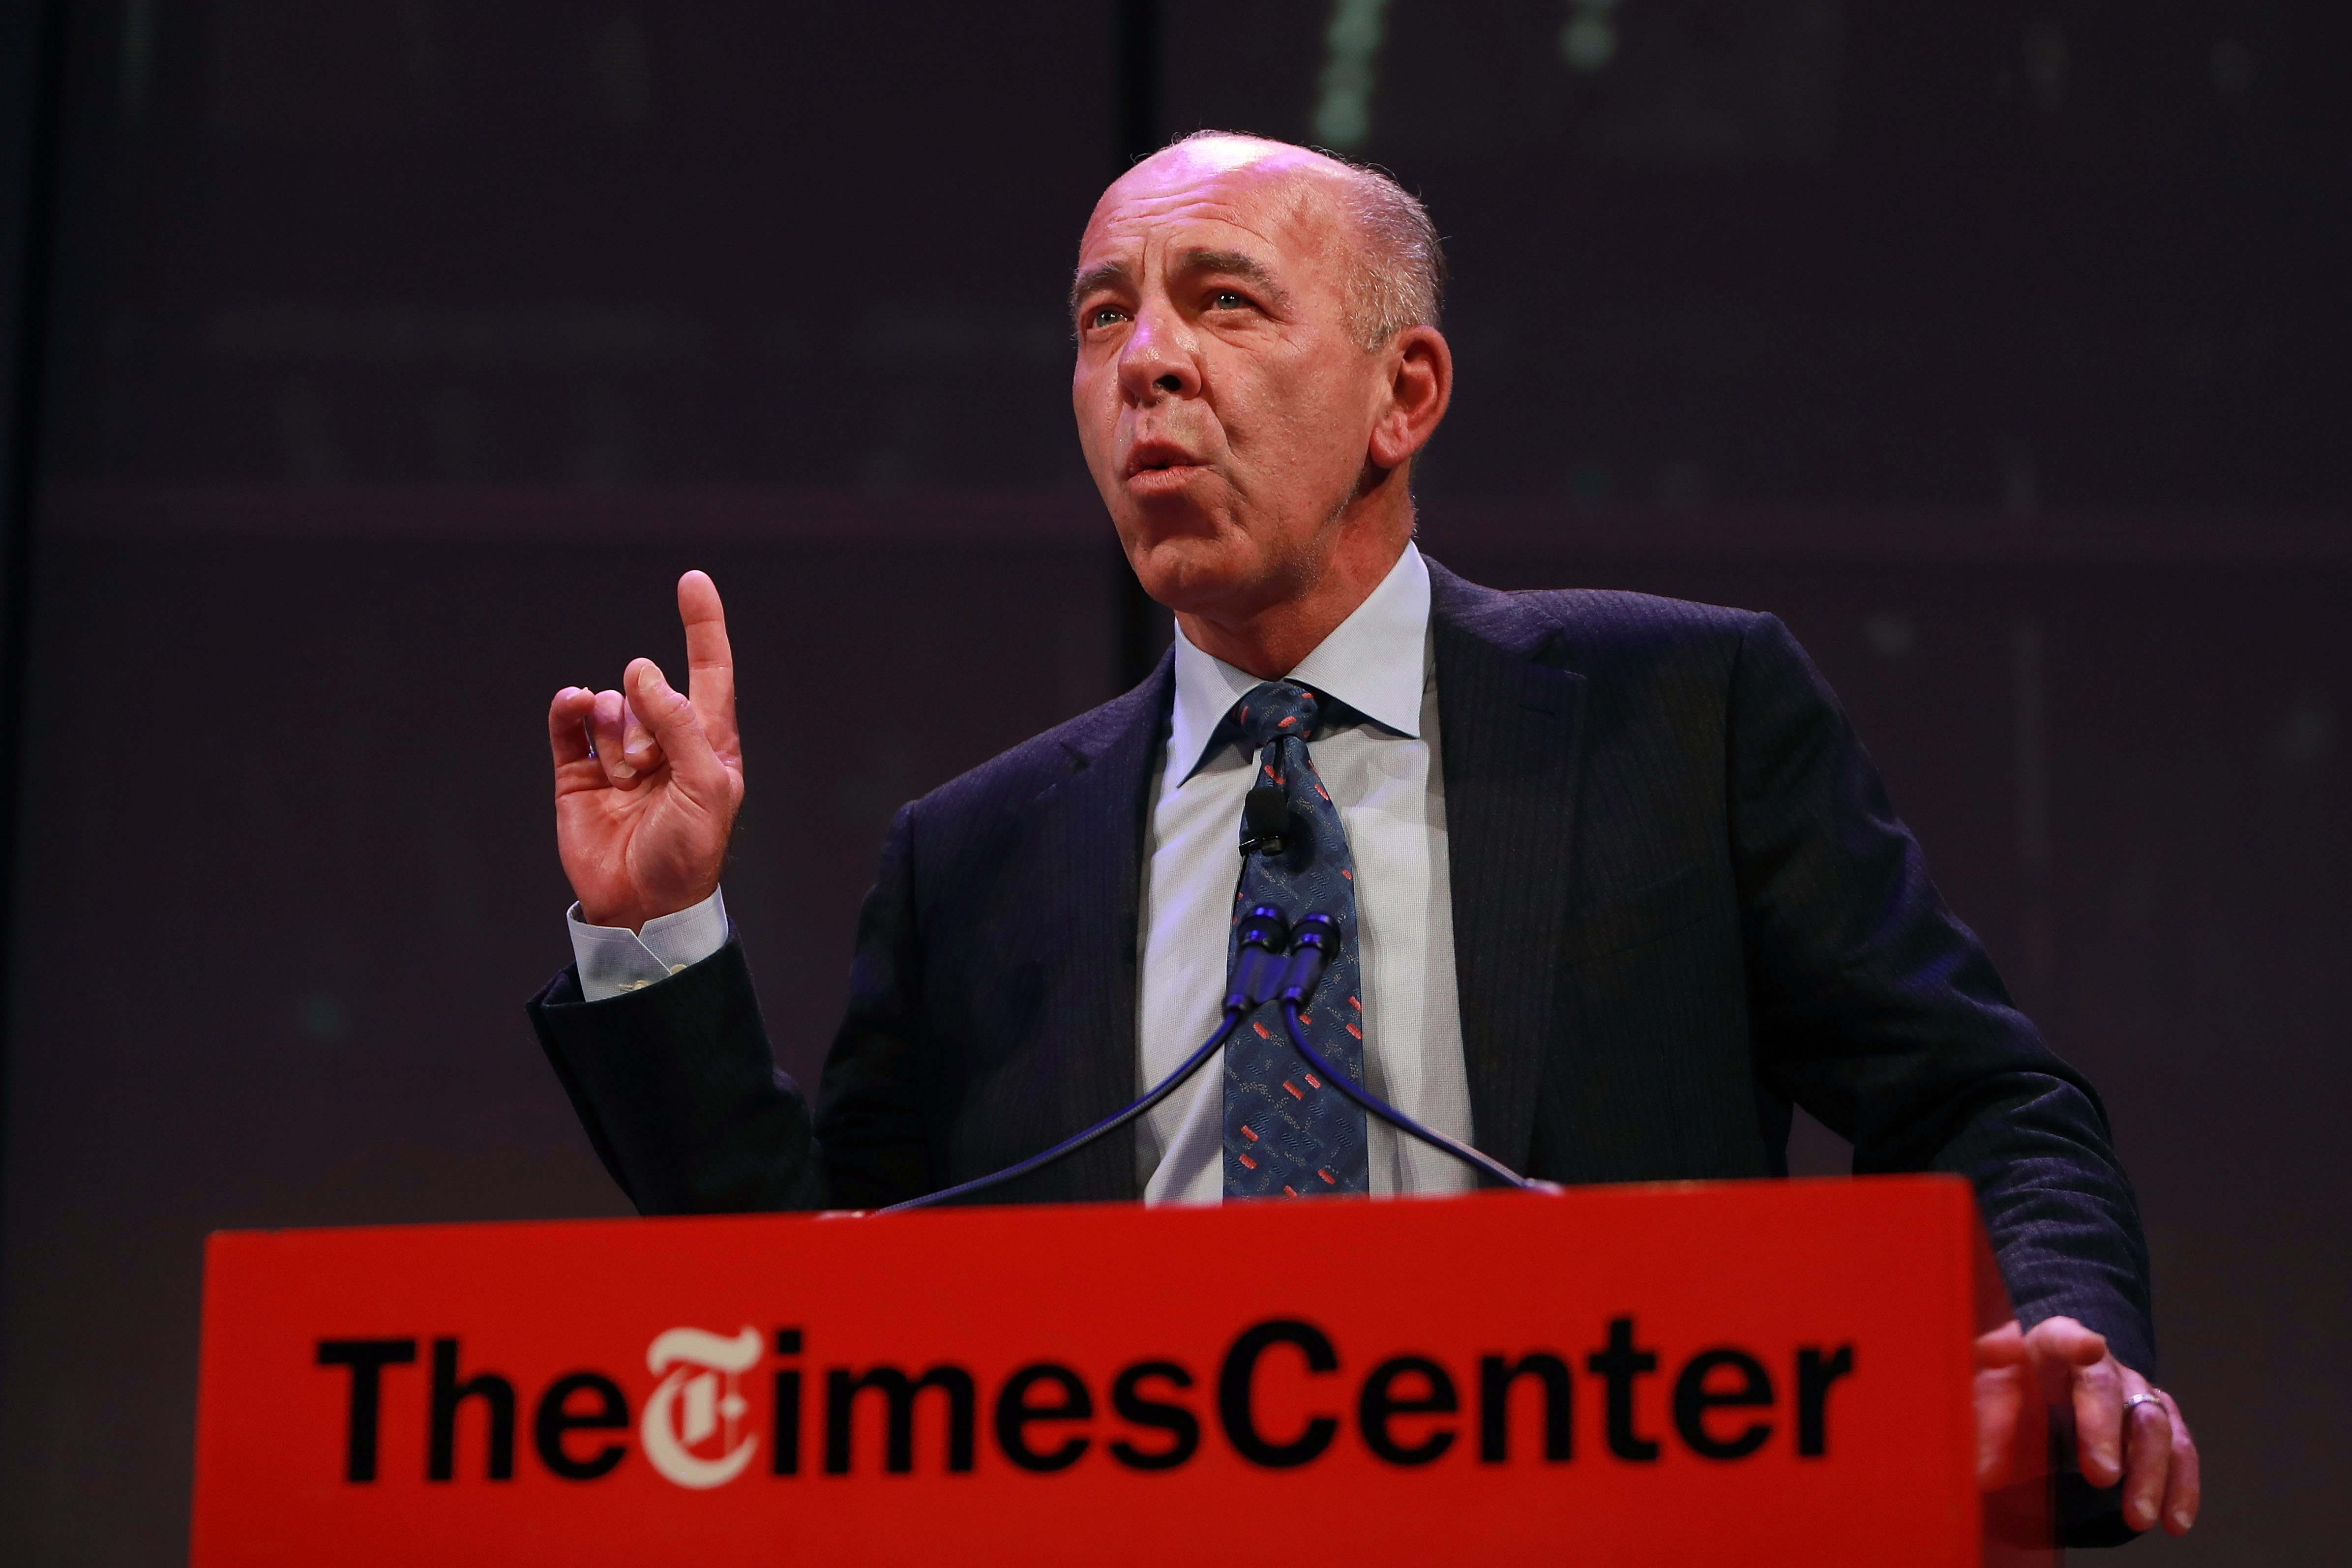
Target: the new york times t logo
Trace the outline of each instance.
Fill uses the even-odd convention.
[[[764,1351],[763,1336],[758,1329],[747,1325],[732,1339],[695,1328],[677,1327],[656,1336],[647,1350],[647,1370],[664,1376],[644,1406],[639,1424],[639,1441],[647,1459],[664,1478],[685,1489],[706,1490],[730,1482],[747,1468],[759,1446],[757,1434],[741,1429],[748,1405],[739,1387],[741,1375],[757,1364]]]

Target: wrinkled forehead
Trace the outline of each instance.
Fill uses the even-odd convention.
[[[1171,147],[1139,164],[1104,192],[1080,241],[1080,267],[1154,246],[1154,242],[1204,243],[1267,253],[1267,259],[1308,266],[1346,247],[1345,221],[1340,198],[1347,174],[1340,165],[1310,152],[1283,144],[1220,138]]]

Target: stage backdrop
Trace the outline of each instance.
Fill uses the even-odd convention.
[[[208,1228],[619,1212],[521,1019],[521,1000],[565,959],[541,719],[553,689],[679,652],[668,585],[699,565],[727,591],[740,660],[751,795],[727,885],[787,1068],[813,1076],[840,1006],[853,913],[895,804],[1118,689],[1117,564],[1068,427],[1063,292],[1076,232],[1115,156],[1114,0],[820,8],[732,0],[84,0],[73,17],[55,368],[24,757],[0,1198],[0,1561],[26,1564],[157,1564],[184,1554],[200,1239]],[[2352,583],[2345,364],[2352,356],[2352,22],[2325,0],[2106,7],[1961,0],[1163,0],[1158,120],[1307,137],[1384,162],[1427,196],[1453,252],[1461,397],[1419,480],[1428,552],[1484,581],[1635,587],[1780,612],[1842,690],[1948,893],[2063,1051],[2099,1081],[2147,1207],[2167,1381],[2198,1419],[2217,1490],[2196,1537],[2133,1550],[2177,1563],[2322,1561],[2348,1278],[2347,1040],[2337,977],[2352,930],[2352,657],[2337,630]],[[849,679],[865,700],[855,727],[810,727],[795,691]],[[1837,1169],[1843,1151],[1802,1125],[1800,1168]]]

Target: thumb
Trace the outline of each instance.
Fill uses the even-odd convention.
[[[673,777],[691,795],[722,810],[730,804],[731,787],[727,769],[718,759],[692,703],[668,683],[658,666],[650,658],[635,659],[624,674],[632,709],[653,732],[671,768]]]

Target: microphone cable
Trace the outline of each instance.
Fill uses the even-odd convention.
[[[1128,1107],[1055,1145],[1014,1165],[952,1186],[897,1203],[874,1211],[875,1217],[943,1204],[1039,1169],[1091,1145],[1146,1113],[1190,1079],[1225,1042],[1244,1014],[1228,1008],[1217,1030],[1171,1074]]]
[[[1295,929],[1291,956],[1276,998],[1280,1003],[1286,1031],[1293,1046],[1310,1066],[1360,1108],[1399,1131],[1444,1153],[1500,1183],[1523,1191],[1557,1192],[1557,1184],[1524,1177],[1478,1149],[1420,1124],[1361,1086],[1328,1061],[1308,1040],[1300,1021],[1300,1011],[1323,977],[1339,937],[1337,925],[1328,915],[1314,913],[1302,917]]]
[[[1030,1173],[1074,1154],[1144,1115],[1186,1082],[1223,1044],[1247,1014],[1275,996],[1276,988],[1290,973],[1282,955],[1289,944],[1289,928],[1278,911],[1263,904],[1252,910],[1240,925],[1235,966],[1218,1029],[1173,1071],[1128,1107],[1059,1144],[1003,1169],[874,1211],[877,1216],[940,1205]]]
[[[1307,1042],[1298,1020],[1298,1004],[1286,999],[1281,1007],[1286,1029],[1295,1048],[1308,1064],[1360,1107],[1404,1134],[1449,1155],[1500,1183],[1523,1191],[1548,1193],[1559,1191],[1557,1185],[1518,1175],[1487,1155],[1444,1134],[1424,1126],[1353,1082]]]

